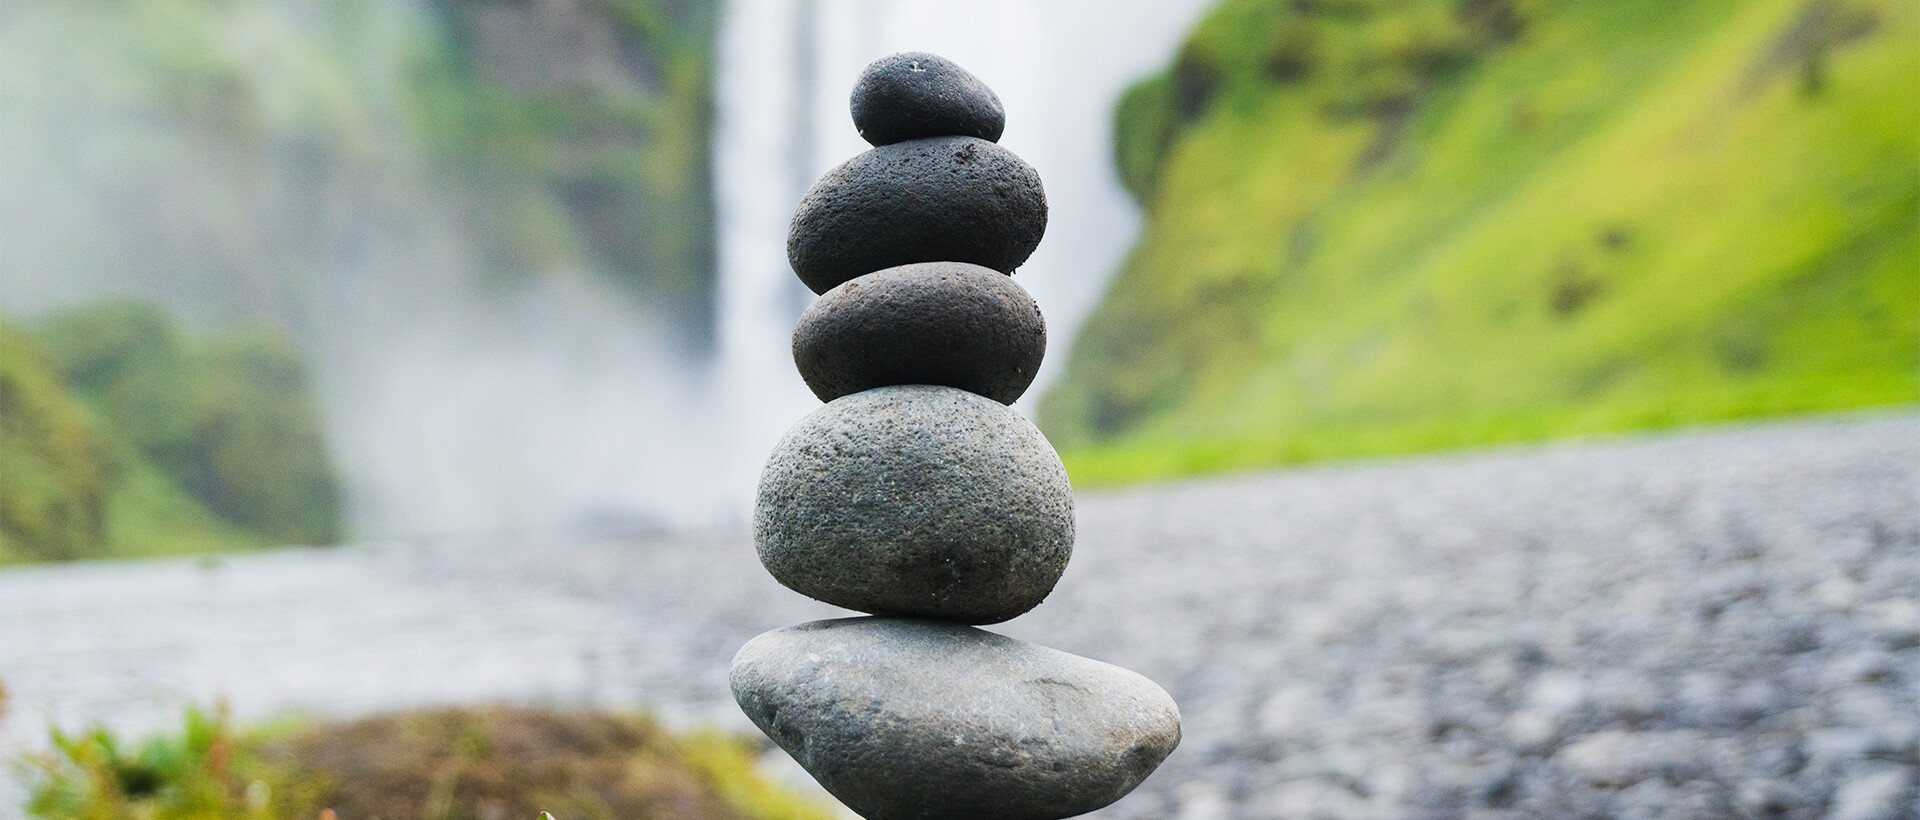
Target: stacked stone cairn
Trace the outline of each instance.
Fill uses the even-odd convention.
[[[788,248],[794,271],[819,297],[800,318],[792,347],[803,380],[826,405],[799,422],[776,447],[761,477],[753,526],[759,558],[778,582],[812,598],[875,616],[813,622],[760,634],[738,652],[731,669],[731,687],[745,714],[835,796],[865,818],[1064,818],[1106,807],[1133,789],[1172,751],[1181,736],[1177,706],[1159,686],[1131,671],[975,628],[1012,619],[1041,603],[1066,570],[1074,536],[1074,505],[1066,471],[1042,433],[1008,406],[1030,386],[1045,349],[1045,327],[1035,302],[1009,276],[1038,246],[1048,213],[1040,181],[1032,167],[996,143],[1005,125],[1001,100],[969,72],[934,54],[904,53],[881,59],[863,71],[851,99],[854,123],[872,148],[831,171],[806,194],[792,223]]]

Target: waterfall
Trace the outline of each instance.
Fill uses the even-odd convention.
[[[881,54],[913,49],[941,52],[973,70],[1001,94],[1010,116],[1004,143],[1041,171],[1053,208],[1047,238],[1018,277],[1046,310],[1053,349],[1022,409],[1033,406],[1134,235],[1137,216],[1109,167],[1110,108],[1126,83],[1163,63],[1206,0],[977,0],[721,0],[713,164],[718,216],[715,345],[711,360],[674,344],[673,325],[693,319],[609,290],[585,254],[565,253],[509,270],[482,256],[480,231],[463,215],[480,193],[441,172],[402,78],[440,23],[420,0],[353,3],[277,0],[176,20],[245,91],[236,107],[264,118],[230,134],[167,115],[173,102],[127,79],[151,75],[149,34],[135,18],[85,4],[27,4],[0,31],[0,97],[9,102],[0,137],[0,311],[27,316],[101,294],[136,292],[211,325],[261,315],[281,321],[307,345],[357,537],[743,526],[761,461],[784,429],[818,405],[793,370],[788,334],[811,296],[785,262],[786,225],[804,189],[829,168],[866,148],[851,125],[846,99],[859,69]],[[588,26],[601,4],[578,0],[543,0],[537,5],[483,4],[495,11]]]
[[[867,148],[851,124],[847,98],[859,70],[876,57],[902,50],[932,51],[950,57],[979,76],[1001,96],[1009,116],[1002,143],[1034,165],[1044,180],[1052,208],[1047,237],[1016,279],[1036,297],[1049,322],[1049,355],[1033,388],[1017,406],[1027,413],[1064,362],[1075,330],[1092,310],[1135,236],[1139,216],[1111,168],[1111,108],[1126,85],[1163,65],[1209,0],[1050,0],[983,0],[966,4],[931,0],[725,0],[717,58],[717,139],[714,147],[719,240],[718,359],[715,371],[731,423],[726,470],[749,489],[761,459],[785,428],[817,405],[797,377],[789,353],[789,330],[810,296],[785,263],[787,223],[806,187],[828,169]]]
[[[730,428],[709,409],[707,362],[690,354],[675,327],[706,318],[678,315],[612,286],[577,240],[557,231],[546,259],[490,259],[472,209],[500,207],[528,190],[465,180],[434,159],[446,147],[425,127],[408,76],[441,47],[446,22],[421,0],[275,0],[240,4],[190,4],[195,14],[138,15],[100,4],[27,3],[0,13],[0,215],[0,314],[30,316],[103,295],[134,293],[208,326],[265,318],[285,327],[307,350],[330,448],[346,493],[352,538],[406,538],[508,533],[634,533],[739,526],[746,488],[711,468]],[[183,112],[156,70],[154,52],[190,54],[201,49],[242,124]],[[533,14],[566,32],[605,30],[591,0],[543,0],[539,7],[481,3],[500,15]],[[592,53],[571,53],[530,31],[524,38],[592,68]]]

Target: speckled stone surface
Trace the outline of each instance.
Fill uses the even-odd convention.
[[[960,388],[1010,405],[1024,393],[1033,380],[1045,354],[1046,327],[1037,305],[1027,292],[1007,276],[983,267],[961,263],[936,262],[915,264],[877,272],[843,283],[814,302],[800,318],[793,337],[793,352],[798,369],[811,390],[824,401],[876,387],[906,384],[930,384]]]
[[[1001,101],[991,89],[971,73],[946,58],[924,52],[903,52],[879,59],[867,66],[858,79],[849,101],[853,120],[861,136],[875,146],[934,136],[969,136],[996,142],[1004,131],[1005,115]]]
[[[1074,510],[1070,484],[1062,464],[1042,434],[1020,414],[985,397],[953,388],[915,385],[879,388],[836,399],[801,421],[776,446],[760,479],[753,533],[762,563],[779,582],[809,597],[858,611],[991,623],[1008,620],[1038,605],[1050,593],[1068,563],[1073,544]]]
[[[1170,695],[1145,677],[1118,667],[970,627],[942,622],[889,618],[856,618],[808,623],[767,632],[746,644],[733,660],[730,679],[735,698],[747,715],[836,797],[871,820],[918,820],[987,818],[1049,820],[1090,812],[1119,799],[1153,771],[1180,741],[1179,712]]]
[[[798,277],[817,294],[858,276],[914,262],[947,261],[968,262],[1010,274],[1032,254],[1044,234],[1048,208],[1040,177],[1027,163],[999,145],[972,137],[936,137],[871,148],[828,172],[803,198],[792,221],[788,241],[788,258]]]

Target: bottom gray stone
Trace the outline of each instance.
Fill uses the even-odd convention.
[[[970,627],[945,622],[876,617],[811,622],[762,634],[745,645],[734,658],[730,677],[735,698],[748,716],[836,797],[869,820],[929,820],[933,818],[1004,818],[1008,820],[1049,820],[1087,813],[1118,800],[1145,779],[1180,742],[1179,712],[1170,695],[1145,677],[1118,667]]]

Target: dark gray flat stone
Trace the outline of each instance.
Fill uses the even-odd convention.
[[[1031,296],[1008,276],[983,267],[963,263],[939,262],[909,265],[872,273],[839,285],[814,302],[799,319],[793,338],[793,352],[798,369],[810,389],[824,401],[882,386],[909,384],[942,385],[970,391],[1009,405],[1021,397],[1034,378],[1045,354],[1046,330],[1043,317]]]
[[[799,422],[775,447],[760,481],[754,524],[755,540],[762,563],[779,582],[809,597],[858,611],[994,624],[1017,616],[1044,601],[1065,569],[1072,550],[1074,515],[1071,487],[1061,462],[1042,434],[1021,415],[993,400],[955,388],[916,385],[877,388],[836,399]]]
[[[866,67],[858,79],[849,101],[853,120],[862,137],[876,147],[912,139],[940,136],[970,136],[996,143],[1004,131],[1005,115],[1001,101],[991,89],[967,70],[940,56],[924,52],[903,52],[879,59]]]
[[[886,145],[865,151],[827,173],[803,198],[792,221],[788,241],[788,259],[799,278],[817,294],[858,276],[909,263],[940,261],[968,262],[1010,274],[1032,254],[1044,234],[1047,218],[1046,198],[1039,175],[1020,158],[996,144],[971,137],[935,137]]]
[[[747,715],[835,796],[870,820],[1002,819],[1049,820],[1087,813],[1120,799],[1149,775],[1180,741],[1180,716],[1172,697],[1145,677],[1112,665],[958,624],[894,618],[856,618],[808,623],[764,633],[746,644],[734,657],[730,679],[735,698]]]

